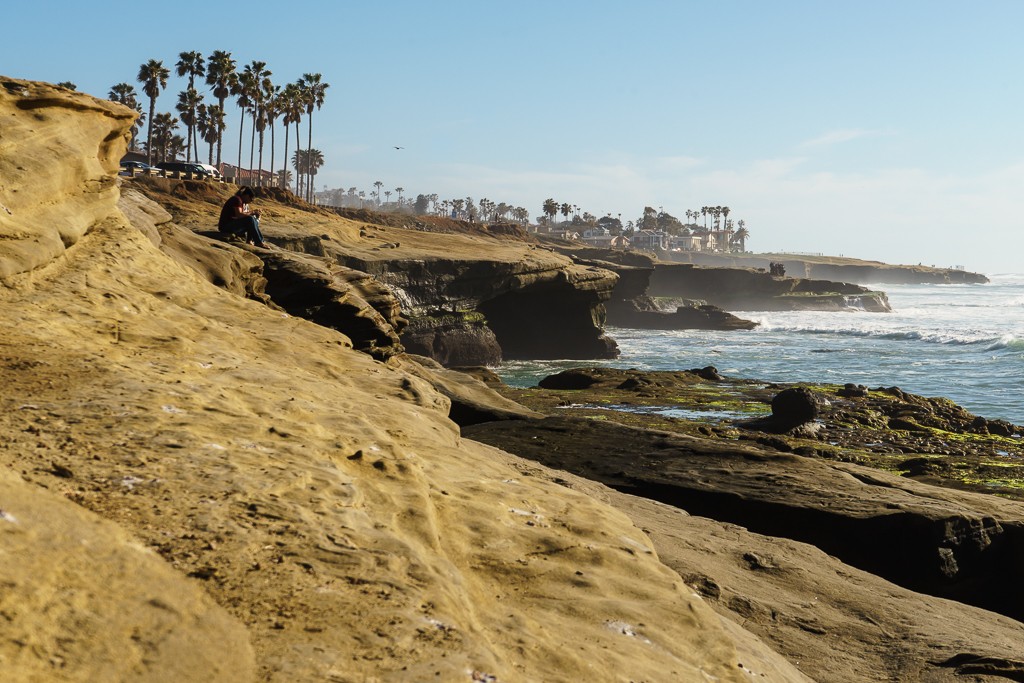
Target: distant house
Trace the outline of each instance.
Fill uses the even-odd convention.
[[[632,248],[640,250],[646,250],[655,251],[667,249],[669,236],[661,230],[640,230],[634,234],[631,243]]]
[[[707,247],[710,250],[730,252],[730,245],[732,234],[735,232],[731,229],[726,229],[724,230],[713,230],[708,237],[714,237],[712,246]]]
[[[570,241],[579,241],[581,238],[580,233],[573,230],[558,229],[550,231],[550,236],[559,239]]]
[[[677,236],[673,236],[669,238],[668,248],[671,250],[694,251],[702,251],[704,244],[704,238],[699,235],[681,235]]]
[[[602,248],[611,248],[614,238],[608,229],[600,227],[585,230],[581,239],[585,243],[591,246]]]
[[[221,174],[225,179],[232,180],[237,184],[244,185],[267,187],[275,185],[275,174],[270,171],[255,169],[251,169],[239,168],[233,165],[226,163],[221,163],[218,168]]]

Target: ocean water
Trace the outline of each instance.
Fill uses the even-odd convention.
[[[606,331],[619,343],[621,357],[608,361],[525,361],[505,363],[496,370],[506,383],[515,386],[533,386],[545,376],[570,367],[603,366],[649,370],[682,370],[713,365],[725,376],[779,382],[856,383],[872,388],[896,386],[913,394],[948,397],[977,415],[1024,424],[1024,275],[1006,274],[990,276],[991,283],[980,285],[868,285],[886,292],[894,312],[888,314],[857,312],[785,312],[773,313],[733,311],[740,316],[761,323],[755,331],[662,331],[610,328]]]

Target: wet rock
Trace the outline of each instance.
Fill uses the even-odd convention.
[[[707,380],[714,381],[721,381],[724,379],[718,372],[716,367],[712,366],[705,366],[707,367],[696,369],[692,369],[687,372],[689,372]]]
[[[547,389],[566,390],[572,390],[585,389],[591,387],[600,380],[592,374],[584,370],[568,370],[544,378],[538,383],[540,387]]]
[[[771,401],[772,413],[769,417],[738,423],[739,427],[773,433],[779,433],[788,432],[813,421],[818,418],[821,408],[821,404],[814,392],[805,387],[793,387],[782,391],[775,395]]]
[[[849,398],[866,397],[868,396],[868,390],[866,386],[862,385],[858,385],[851,383],[846,383],[843,388],[836,392],[840,396]]]

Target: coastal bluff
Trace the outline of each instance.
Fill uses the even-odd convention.
[[[743,253],[739,254],[719,254],[703,252],[671,252],[662,255],[666,260],[708,267],[769,269],[772,262],[782,264],[790,275],[807,279],[830,280],[860,284],[979,284],[990,282],[985,275],[956,268],[947,268],[919,265],[900,265],[849,258],[822,255],[772,254]]]
[[[0,548],[4,553],[0,666],[6,680],[131,681],[694,681],[808,681],[797,667],[708,606],[656,553],[650,539],[621,511],[506,452],[463,438],[448,416],[451,401],[426,380],[424,367],[376,341],[378,359],[337,330],[290,314],[266,294],[273,284],[259,252],[204,238],[167,220],[166,211],[135,196],[125,205],[116,173],[134,114],[123,107],[48,85],[0,76],[0,308],[9,324],[0,333],[0,366],[4,378],[0,494]],[[337,217],[310,212],[307,231],[362,243],[368,258],[386,247]],[[391,299],[367,284],[363,302],[346,302],[376,326],[387,320]],[[557,277],[596,293],[607,276],[567,267]],[[274,238],[286,242],[287,211],[266,220]],[[415,287],[401,295],[415,306]]]
[[[773,681],[995,683],[1024,680],[1024,596],[1018,581],[1024,544],[1024,497],[1000,498],[966,475],[1002,478],[1021,456],[1022,427],[972,416],[947,400],[918,398],[894,388],[818,387],[820,423],[806,433],[769,433],[703,419],[679,420],[673,433],[656,414],[621,424],[608,407],[659,401],[676,408],[693,398],[762,416],[780,387],[724,377],[712,366],[667,374],[603,368],[567,370],[559,388],[508,388],[487,368],[445,368],[492,354],[531,356],[540,347],[613,354],[601,324],[622,313],[681,324],[644,307],[656,262],[552,248],[509,226],[482,226],[421,216],[339,212],[306,204],[287,191],[258,190],[270,250],[224,239],[214,225],[231,186],[188,180],[115,177],[133,113],[117,105],[45,84],[0,77],[0,309],[10,322],[0,333],[0,370],[6,387],[0,418],[0,581],[0,670],[5,681],[461,681],[474,682]],[[699,314],[743,328],[711,304]]]

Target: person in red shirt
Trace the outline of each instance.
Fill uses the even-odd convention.
[[[254,192],[251,187],[243,186],[223,205],[218,224],[219,231],[226,234],[244,236],[248,244],[263,248],[269,248],[263,237],[259,227],[259,220],[261,213],[259,209],[254,210],[250,208],[249,204],[254,198]]]

